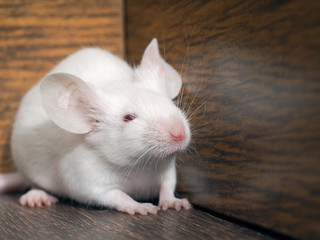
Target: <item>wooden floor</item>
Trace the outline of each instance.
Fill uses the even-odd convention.
[[[87,208],[69,203],[60,203],[52,207],[38,208],[34,209],[20,206],[18,202],[19,195],[15,194],[6,195],[2,194],[0,197],[0,239],[16,239],[118,239],[192,239],[274,239],[269,236],[264,235],[260,233],[221,219],[199,210],[182,211],[178,212],[171,210],[165,212],[161,211],[156,215],[141,216],[137,215],[132,216],[107,209]]]

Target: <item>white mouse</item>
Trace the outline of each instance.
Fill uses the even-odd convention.
[[[185,115],[172,101],[179,93],[182,84],[180,75],[159,55],[157,39],[153,39],[144,52],[141,64],[133,69],[127,63],[108,52],[97,48],[86,48],[74,53],[62,61],[25,95],[18,111],[14,125],[11,140],[12,157],[18,172],[0,175],[0,188],[2,192],[25,187],[32,187],[20,199],[20,204],[32,207],[50,206],[58,201],[56,196],[69,198],[83,203],[109,207],[131,214],[155,214],[160,209],[189,209],[191,206],[187,199],[179,199],[175,197],[176,175],[175,159],[177,153],[186,150],[191,138],[189,123]],[[148,203],[142,203],[137,200],[147,200],[159,197],[159,206]]]

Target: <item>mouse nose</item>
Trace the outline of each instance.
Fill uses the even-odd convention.
[[[182,141],[185,139],[186,135],[184,126],[181,120],[176,117],[172,117],[168,123],[168,131],[170,136],[173,141],[177,142]]]
[[[182,141],[185,137],[185,136],[184,132],[180,132],[176,133],[170,132],[170,135],[173,141]]]

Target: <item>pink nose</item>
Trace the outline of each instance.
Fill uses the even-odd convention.
[[[171,116],[170,121],[167,122],[168,132],[172,140],[176,142],[182,141],[184,140],[186,136],[185,135],[185,129],[183,123],[176,117],[172,117]]]
[[[170,132],[170,136],[172,137],[172,140],[177,141],[182,141],[185,137],[185,136],[184,132],[175,132],[177,133]]]

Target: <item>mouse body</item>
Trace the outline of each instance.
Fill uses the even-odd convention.
[[[109,52],[98,48],[85,48],[74,53],[63,60],[55,67],[28,92],[23,99],[17,114],[11,137],[11,150],[17,172],[0,176],[0,192],[25,187],[32,187],[20,199],[20,204],[32,207],[48,206],[58,201],[56,196],[70,198],[85,204],[93,204],[112,208],[131,214],[155,214],[160,209],[174,208],[179,211],[182,207],[188,210],[191,206],[187,199],[177,199],[174,194],[176,183],[176,169],[175,162],[177,153],[185,151],[191,139],[191,134],[187,117],[171,100],[178,95],[182,85],[180,75],[160,56],[157,40],[153,39],[144,52],[140,65],[135,68],[130,67],[127,63]],[[159,197],[159,206],[137,200],[145,201]]]

